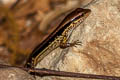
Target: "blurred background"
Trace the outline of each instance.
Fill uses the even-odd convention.
[[[20,66],[24,66],[25,63],[27,59],[31,53],[33,49],[47,37],[60,23],[67,14],[72,10],[79,7],[83,7],[87,5],[93,1],[94,0],[0,0],[0,62],[3,63]]]

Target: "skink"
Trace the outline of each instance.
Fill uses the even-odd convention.
[[[76,41],[72,43],[68,43],[68,40],[73,30],[87,18],[91,12],[91,10],[90,9],[86,9],[78,8],[76,9],[66,16],[64,19],[56,29],[42,42],[36,47],[30,55],[26,63],[25,67],[30,67],[28,68],[36,66],[37,63],[39,62],[52,51],[57,48],[59,47],[62,48],[70,47],[78,44],[82,44],[80,42]]]

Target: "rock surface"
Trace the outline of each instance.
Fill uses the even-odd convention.
[[[83,73],[98,74],[105,75],[120,76],[120,63],[119,65],[120,59],[120,17],[120,0],[99,0],[95,3],[86,8],[88,8],[92,10],[91,15],[75,30],[74,31],[71,37],[70,43],[76,40],[80,40],[82,42],[82,46],[72,47],[68,49],[63,50],[59,48],[53,51],[53,52],[43,59],[43,61],[36,66],[39,68],[48,68],[63,71],[78,72]],[[81,79],[69,78],[51,77],[42,77],[44,78],[38,77],[37,80],[88,80],[86,79]]]
[[[20,69],[16,68],[0,68],[0,80],[35,80],[33,77],[26,72]]]

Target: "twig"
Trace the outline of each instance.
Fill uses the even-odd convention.
[[[28,72],[34,73],[39,76],[53,76],[66,77],[70,77],[79,78],[83,78],[96,79],[100,79],[113,80],[120,80],[120,77],[115,76],[111,76],[101,75],[89,74],[77,73],[71,72],[59,71],[47,69],[43,69],[33,68],[28,68],[20,67],[12,66],[4,65],[0,64],[0,68],[19,68],[24,70]]]

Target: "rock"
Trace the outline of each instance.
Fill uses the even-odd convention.
[[[87,7],[88,8],[92,10],[92,11],[89,17],[80,25],[76,28],[72,34],[70,41],[71,42],[76,41],[74,40],[79,40],[82,42],[82,46],[72,47],[71,47],[68,49],[63,50],[59,48],[53,51],[39,63],[38,64],[36,67],[39,68],[46,68],[53,69],[61,71],[77,72],[84,73],[94,74],[114,76],[120,76],[120,63],[119,65],[120,59],[120,17],[120,1],[118,0],[98,0],[97,2]],[[42,77],[44,78],[38,77],[37,80],[88,80],[86,79],[71,78],[57,77]]]
[[[0,68],[0,80],[35,80],[32,76],[23,70],[22,70],[18,68]]]

